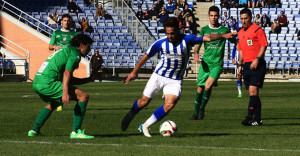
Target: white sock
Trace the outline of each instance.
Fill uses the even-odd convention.
[[[242,94],[241,87],[242,86],[238,86],[238,90],[239,94]]]
[[[157,122],[157,119],[153,113],[147,120],[145,123],[149,126]]]

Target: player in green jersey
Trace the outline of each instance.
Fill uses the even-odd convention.
[[[64,14],[63,16],[62,14],[62,18],[61,22],[62,28],[59,30],[54,31],[52,35],[51,40],[49,44],[49,50],[57,50],[61,48],[63,46],[69,45],[72,38],[78,34],[74,31],[69,30],[69,25],[72,20],[72,17],[68,14]]]
[[[59,30],[54,31],[52,35],[51,40],[49,44],[49,50],[59,50],[61,47],[69,45],[72,38],[78,34],[74,31],[69,30],[69,25],[72,20],[72,17],[68,14],[64,14],[63,16],[62,14],[62,18],[61,22],[62,28]],[[62,111],[62,109],[63,105],[57,107],[57,111]]]
[[[195,100],[195,113],[191,119],[195,120],[204,119],[204,112],[205,106],[209,99],[212,89],[212,85],[217,85],[217,81],[223,69],[223,61],[225,46],[226,39],[221,39],[209,42],[205,42],[204,45],[205,50],[204,53],[199,70],[197,85],[197,90]],[[209,8],[208,16],[210,21],[210,24],[202,28],[199,35],[216,34],[223,34],[231,32],[229,29],[223,26],[218,22],[219,16],[219,7],[213,6]],[[195,50],[195,61],[200,63],[199,51],[201,44],[200,45],[196,45]],[[230,42],[236,43],[235,37],[230,40],[229,38]]]
[[[83,34],[79,34],[73,38],[68,46],[62,48],[55,52],[45,61],[37,72],[35,78],[33,82],[33,88],[36,93],[48,104],[42,109],[35,122],[32,129],[28,132],[28,136],[36,136],[40,134],[40,129],[48,118],[49,118],[52,112],[62,103],[65,105],[69,105],[69,100],[74,100],[78,102],[75,106],[73,116],[73,129],[70,135],[70,139],[90,139],[95,137],[84,134],[81,130],[81,125],[85,114],[87,103],[88,103],[89,95],[83,91],[71,85],[78,85],[87,83],[92,81],[91,77],[81,79],[73,77],[73,72],[79,65],[82,56],[86,56],[90,51],[90,46],[93,41],[89,36]]]

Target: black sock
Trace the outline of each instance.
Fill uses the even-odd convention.
[[[250,96],[250,99],[248,109],[248,116],[251,117],[254,115],[255,108],[256,102],[257,101],[256,98],[258,96]]]
[[[261,102],[259,96],[256,96],[256,101],[258,102],[256,102],[254,114],[255,120],[259,122],[260,120],[261,122]]]

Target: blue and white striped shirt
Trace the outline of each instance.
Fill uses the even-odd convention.
[[[153,43],[146,53],[150,57],[154,56],[156,53],[161,52],[161,59],[159,63],[158,63],[154,72],[159,75],[172,79],[177,80],[182,80],[188,61],[190,54],[191,46],[201,43],[203,39],[203,36],[199,37],[195,35],[182,35],[179,42],[175,44],[169,42],[167,38],[168,37],[165,37]]]

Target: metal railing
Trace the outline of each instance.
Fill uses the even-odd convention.
[[[151,44],[155,41],[155,39],[149,32],[145,26],[136,16],[136,14],[133,9],[129,6],[127,2],[123,0],[106,0],[112,2],[106,4],[111,4],[111,7],[116,11],[122,22],[128,29],[129,31],[133,36],[137,43],[142,49],[144,52],[144,50],[149,48]],[[134,2],[134,0],[132,0],[132,5]]]
[[[23,68],[24,70],[22,71],[22,69],[18,69],[16,70],[21,70],[21,71],[17,71],[17,75],[19,73],[24,74],[25,78],[27,79],[29,78],[30,62],[30,52],[22,47],[18,45],[1,35],[0,36],[0,42],[2,47],[1,51],[6,50],[4,51],[12,53],[18,57],[14,57],[16,58],[11,57],[7,59],[5,58],[1,58],[2,60],[2,69],[1,76],[3,76],[7,74],[4,72],[6,67],[4,63],[7,62],[4,60],[12,60],[17,65],[15,65],[16,67],[21,66],[25,67]],[[5,40],[5,44],[4,42]]]
[[[16,7],[4,0],[1,0],[0,3],[1,7],[0,5],[1,10],[0,11],[3,11],[8,13],[13,16],[20,21],[23,21],[25,24],[26,22],[31,25],[28,25],[32,27],[35,29],[40,32],[41,30],[49,36],[53,34],[52,33],[47,31],[55,31],[55,29],[54,29],[30,15]]]

